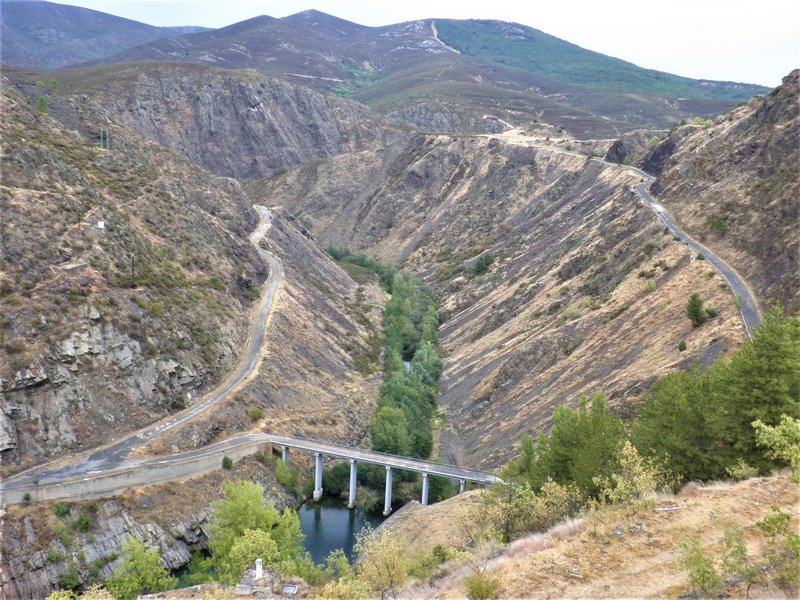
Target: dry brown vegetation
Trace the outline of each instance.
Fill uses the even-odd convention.
[[[738,269],[754,290],[764,307],[780,300],[790,312],[800,308],[800,173],[800,70],[795,70],[784,79],[783,85],[761,99],[757,98],[706,124],[680,127],[645,156],[641,164],[659,177],[654,188],[658,197],[688,232]]]
[[[704,261],[694,261],[691,252],[664,232],[662,223],[629,189],[639,179],[623,168],[603,165],[575,153],[521,145],[488,138],[416,135],[380,153],[364,152],[309,164],[281,177],[249,186],[248,191],[265,203],[283,203],[321,242],[347,245],[395,262],[422,277],[435,293],[443,319],[439,337],[446,354],[439,401],[447,413],[447,426],[442,437],[444,457],[467,464],[500,465],[515,452],[513,445],[526,430],[536,433],[546,428],[555,405],[578,402],[579,395],[605,391],[614,409],[626,414],[660,374],[697,363],[705,364],[737,347],[744,337],[737,310],[721,278]],[[693,328],[683,313],[683,303],[695,291],[721,314],[700,328]],[[476,274],[476,261],[489,254],[494,258],[485,273]],[[678,352],[679,341],[686,340],[687,351]]]
[[[654,598],[675,597],[690,591],[687,574],[680,565],[679,540],[698,536],[706,553],[719,557],[722,553],[723,528],[739,524],[744,530],[749,556],[758,564],[765,564],[765,538],[754,524],[777,507],[793,514],[793,528],[800,524],[797,484],[790,483],[784,475],[746,480],[740,483],[718,483],[705,486],[690,483],[677,496],[660,496],[654,510],[632,511],[630,507],[609,507],[600,512],[558,525],[547,532],[528,536],[470,563],[445,566],[444,575],[421,585],[411,585],[402,596],[408,598],[464,598],[464,579],[479,568],[501,581],[499,598]],[[430,550],[437,544],[459,548],[470,547],[472,532],[464,526],[463,516],[481,506],[478,494],[472,493],[454,498],[429,508],[418,506],[402,512],[386,526],[403,541],[408,553],[415,556]],[[778,569],[763,573],[750,590],[750,598],[792,598],[792,589],[778,582]],[[745,597],[745,584],[732,584],[724,591],[734,597]]]

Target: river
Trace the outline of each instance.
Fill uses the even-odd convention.
[[[306,502],[298,508],[298,512],[301,528],[305,536],[304,545],[311,555],[315,564],[323,564],[329,553],[335,549],[342,548],[351,562],[354,552],[355,535],[362,530],[367,522],[375,529],[385,518],[379,513],[367,513],[359,508],[347,509],[345,500],[339,498],[323,497],[319,502]]]

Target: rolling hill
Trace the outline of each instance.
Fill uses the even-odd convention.
[[[7,0],[2,3],[1,45],[2,62],[9,66],[40,68],[59,68],[101,58],[138,45],[162,38],[201,31],[205,28],[198,27],[158,27],[84,8],[42,1]]]
[[[262,15],[221,29],[156,40],[96,61],[103,64],[146,61],[185,62],[228,69],[253,69],[267,76],[305,85],[323,93],[343,95],[364,103],[391,120],[406,123],[423,130],[441,132],[493,132],[506,126],[503,122],[530,129],[538,129],[542,121],[582,138],[608,138],[639,128],[666,128],[686,118],[712,116],[732,107],[738,101],[767,90],[758,86],[693,80],[639,68],[633,64],[586,50],[527,27],[525,43],[503,37],[503,31],[520,27],[509,23],[422,20],[371,28],[316,11],[307,11],[280,19]],[[469,33],[475,29],[492,43],[470,43]],[[535,54],[547,57],[548,68],[538,67],[528,59]],[[442,36],[447,31],[447,44],[433,34],[437,26]],[[448,46],[451,42],[466,48],[460,54]]]
[[[477,20],[460,21],[454,20],[437,21],[438,34],[441,40],[460,52],[489,61],[525,70],[566,83],[582,85],[592,88],[661,95],[669,97],[746,100],[755,95],[767,91],[763,86],[705,80],[695,80],[637,66],[629,62],[588,50],[527,26],[499,21]]]

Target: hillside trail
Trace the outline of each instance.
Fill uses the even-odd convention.
[[[737,299],[740,315],[746,335],[752,340],[752,330],[761,323],[762,317],[759,305],[749,284],[734,268],[706,246],[693,238],[685,232],[666,208],[651,195],[649,190],[656,177],[636,167],[609,162],[600,158],[594,157],[589,160],[630,173],[640,178],[640,182],[630,188],[659,218],[674,236],[711,264],[721,275]],[[550,139],[548,144],[542,143],[545,139],[530,136],[518,128],[513,128],[499,134],[486,134],[486,137],[496,138],[512,144],[536,147],[550,151],[590,159],[586,155],[578,152],[565,150],[551,145],[568,139]]]
[[[261,248],[259,244],[267,235],[271,227],[271,213],[266,207],[254,205],[260,217],[258,226],[249,236],[250,241],[270,268],[269,277],[263,285],[263,291],[260,302],[251,310],[250,325],[244,345],[245,352],[233,371],[219,384],[188,408],[152,423],[143,428],[126,434],[102,446],[72,454],[68,454],[53,461],[33,467],[5,479],[18,485],[27,482],[44,483],[112,469],[124,464],[132,454],[163,434],[205,414],[252,379],[258,371],[264,347],[265,337],[279,285],[283,275],[282,261],[275,255]]]

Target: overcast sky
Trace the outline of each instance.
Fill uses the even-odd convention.
[[[400,0],[393,2],[374,0],[134,0],[68,0],[60,3],[82,6],[156,25],[198,25],[217,28],[263,14],[280,17],[312,8],[358,23],[375,26],[423,18],[489,18],[516,22],[531,26],[586,48],[627,60],[641,66],[695,78],[728,80],[776,86],[789,71],[800,66],[800,0],[669,0],[658,2],[643,0],[487,0],[480,2],[469,0]]]

